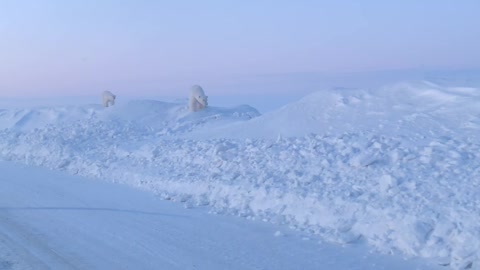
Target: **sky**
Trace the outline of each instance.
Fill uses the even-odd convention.
[[[477,13],[480,8],[480,0],[415,0],[393,1],[371,0],[358,1],[354,0],[325,1],[321,0],[278,1],[250,0],[241,1],[205,0],[199,1],[121,0],[0,0],[0,96],[61,96],[94,95],[106,90],[125,95],[184,95],[192,84],[201,84],[207,92],[219,95],[238,93],[267,95],[273,93],[286,94],[314,91],[325,74],[390,70],[465,69],[480,67],[480,18]]]

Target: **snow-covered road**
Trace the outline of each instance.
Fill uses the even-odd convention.
[[[153,195],[127,186],[97,181],[32,167],[23,167],[10,163],[0,162],[0,269],[171,269],[444,269],[421,261],[406,261],[398,257],[373,255],[356,247],[343,247],[321,244],[315,239],[308,240],[298,233],[285,228],[262,222],[245,220],[241,218],[209,214],[205,208],[186,209],[180,204],[160,200]]]

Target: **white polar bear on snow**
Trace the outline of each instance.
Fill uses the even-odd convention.
[[[199,111],[203,109],[208,106],[208,96],[206,96],[201,86],[197,85],[193,85],[191,89],[189,101],[189,107],[190,111],[195,112]]]
[[[116,96],[109,91],[104,91],[102,94],[102,101],[103,107],[106,107],[113,106],[115,103]]]

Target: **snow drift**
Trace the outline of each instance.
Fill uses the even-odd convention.
[[[425,81],[420,81],[412,83],[399,83],[376,89],[352,89],[340,88],[315,92],[294,103],[285,106],[277,111],[271,112],[246,123],[239,123],[228,126],[219,127],[216,133],[211,132],[202,137],[215,136],[219,138],[223,136],[239,138],[273,138],[279,136],[302,136],[309,133],[338,135],[347,132],[366,131],[373,134],[386,135],[440,134],[455,136],[468,136],[478,134],[480,107],[480,94],[477,88],[459,87],[444,87]]]
[[[210,108],[198,113],[189,113],[184,105],[151,101],[137,101],[103,111],[92,105],[71,109],[54,107],[24,111],[6,110],[0,112],[0,158],[122,183],[153,191],[163,198],[184,202],[187,206],[208,205],[216,212],[232,214],[288,225],[319,236],[328,241],[346,244],[365,244],[382,253],[393,253],[431,258],[454,269],[480,269],[480,231],[480,166],[479,124],[480,92],[476,88],[443,87],[426,82],[399,84],[378,89],[334,89],[314,93],[277,111],[260,116],[256,110],[248,106],[232,108]]]
[[[260,115],[256,109],[247,105],[238,106],[233,108],[210,107],[196,113],[189,112],[185,104],[164,102],[152,100],[134,100],[122,105],[117,105],[106,109],[98,105],[41,107],[30,109],[0,109],[0,129],[4,129],[20,131],[30,131],[37,128],[45,128],[56,126],[68,130],[70,126],[82,125],[86,128],[93,123],[108,125],[114,130],[118,127],[123,127],[127,126],[138,131],[155,133],[164,135],[173,134],[177,135],[186,132],[220,125],[224,123],[231,123],[248,120]]]

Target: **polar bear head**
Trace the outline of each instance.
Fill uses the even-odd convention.
[[[205,95],[204,91],[201,86],[197,85],[193,85],[191,89],[190,96],[189,104],[190,110],[195,112],[203,109],[208,106],[208,96]]]
[[[208,107],[208,96],[206,96],[202,87],[198,85],[193,85],[192,88],[191,95],[202,105],[206,107],[207,105]]]
[[[109,91],[104,91],[102,94],[102,103],[104,107],[113,106],[115,103],[116,95],[115,95]]]

